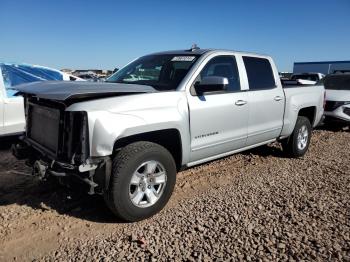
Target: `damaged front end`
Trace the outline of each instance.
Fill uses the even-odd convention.
[[[76,178],[84,183],[88,185],[88,194],[103,193],[108,186],[111,167],[111,161],[109,157],[92,158],[89,154],[89,130],[87,113],[79,111],[66,111],[67,105],[62,102],[41,99],[31,96],[25,97],[26,129],[26,134],[22,137],[20,142],[12,147],[13,155],[19,159],[27,159],[26,163],[33,168],[33,175],[37,176],[42,179],[52,176],[62,179],[67,178]]]

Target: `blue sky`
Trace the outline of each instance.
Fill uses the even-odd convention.
[[[0,61],[23,62],[44,65],[60,69],[65,68],[94,68],[111,69],[122,66],[134,58],[151,52],[176,49],[187,49],[194,43],[203,48],[221,48],[270,54],[275,59],[280,71],[290,71],[294,61],[350,60],[350,0],[298,1],[251,0],[241,1],[228,0],[174,1],[109,1],[101,0],[97,1],[77,0],[73,1],[63,0],[58,1],[32,0],[1,0],[0,11],[1,36],[0,41]]]

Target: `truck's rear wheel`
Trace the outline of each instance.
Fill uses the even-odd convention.
[[[309,119],[305,117],[301,116],[298,116],[296,124],[294,130],[290,137],[283,141],[282,142],[282,146],[285,153],[290,157],[296,158],[302,156],[307,152],[310,142],[312,132],[312,128]]]
[[[117,154],[113,160],[113,165],[109,189],[105,196],[106,203],[113,213],[122,220],[131,222],[141,220],[152,216],[161,210],[167,203],[173,191],[176,179],[176,166],[173,158],[167,149],[157,144],[149,142],[135,142],[125,147]]]

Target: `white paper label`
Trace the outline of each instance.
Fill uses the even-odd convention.
[[[195,58],[195,56],[176,56],[170,61],[179,61],[190,62],[194,60]]]

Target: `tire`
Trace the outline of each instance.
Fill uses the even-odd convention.
[[[112,212],[120,219],[124,221],[131,222],[139,221],[150,217],[162,210],[167,203],[173,191],[176,180],[176,165],[174,159],[167,149],[157,144],[149,142],[142,141],[130,144],[125,147],[114,157],[113,161],[111,179],[108,190],[105,194],[105,202]]]
[[[283,141],[282,144],[283,150],[287,155],[288,156],[292,158],[296,158],[304,156],[308,149],[310,143],[312,131],[312,128],[310,122],[308,118],[302,116],[298,116],[293,132],[290,136],[290,137]],[[301,137],[299,137],[299,133],[301,133]],[[307,136],[305,139],[305,134],[307,134]]]

